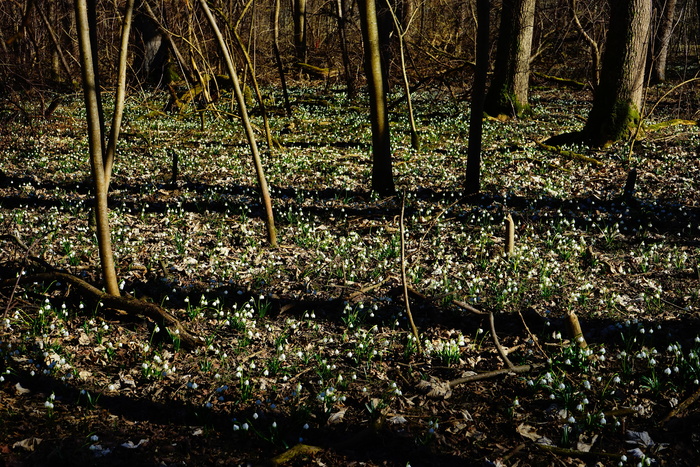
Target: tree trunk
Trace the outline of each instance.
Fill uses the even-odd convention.
[[[146,0],[138,0],[135,9],[137,12],[134,22],[134,27],[136,35],[136,44],[133,65],[137,75],[142,82],[156,87],[168,85],[169,81],[169,76],[167,68],[167,64],[169,53],[167,44],[157,22],[149,15],[144,4]]]
[[[111,235],[108,216],[107,186],[105,179],[103,156],[104,152],[103,125],[103,119],[99,102],[99,89],[97,80],[98,72],[93,53],[95,46],[92,42],[91,35],[91,29],[96,28],[96,23],[90,21],[89,9],[94,10],[94,0],[75,0],[75,9],[83,84],[84,96],[87,118],[89,148],[91,168],[95,191],[96,231],[104,284],[108,294],[119,296],[119,291],[111,243]]]
[[[372,150],[373,156],[372,179],[372,190],[383,196],[390,195],[395,192],[392,170],[392,159],[389,122],[386,93],[384,82],[377,13],[375,0],[359,0],[358,5],[359,7],[365,59],[365,71],[370,99],[370,116],[372,128]]]
[[[486,97],[485,108],[486,113],[493,116],[504,115],[511,117],[522,117],[530,111],[528,100],[529,74],[529,66],[534,25],[535,0],[504,0],[501,18],[494,73],[493,79]]]
[[[670,47],[677,0],[657,0],[657,13],[659,18],[657,30],[655,35],[651,68],[651,80],[655,83],[664,82],[666,79],[666,68],[668,55]]]
[[[476,63],[470,110],[470,119],[468,153],[465,186],[465,194],[469,195],[476,194],[480,191],[480,169],[482,142],[483,121],[484,99],[489,61],[490,0],[477,0],[477,28],[476,51]]]
[[[294,39],[294,42],[297,60],[301,63],[306,63],[307,59],[307,33],[306,10],[306,0],[293,0]]]
[[[279,29],[280,0],[275,0],[275,2],[272,14],[273,34],[273,49],[277,68],[280,79],[283,95],[286,114],[287,118],[291,116],[291,109],[284,67],[281,56],[279,44]]]
[[[639,122],[644,86],[644,74],[651,17],[651,0],[616,0],[611,3],[611,14],[599,85],[596,89],[593,106],[583,131],[583,138],[592,146],[603,146],[627,137]]]
[[[347,45],[346,30],[345,25],[346,21],[345,16],[345,0],[336,0],[336,9],[339,41],[341,50],[346,86],[347,90],[346,91],[349,98],[353,98],[356,93],[354,76],[352,72],[349,53]]]
[[[271,201],[268,187],[257,145],[253,129],[249,119],[244,96],[239,81],[228,47],[211,11],[207,4],[207,0],[199,0],[199,4],[204,12],[217,40],[219,48],[223,55],[234,88],[234,92],[239,110],[241,119],[252,154],[259,187],[261,194],[261,199],[265,210],[268,239],[270,246],[275,248],[278,246]]]

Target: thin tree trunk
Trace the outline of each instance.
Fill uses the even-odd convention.
[[[476,51],[476,62],[470,109],[470,119],[468,153],[465,184],[465,194],[470,195],[480,193],[480,174],[484,105],[489,57],[490,0],[477,0],[477,28]]]
[[[372,190],[383,196],[390,195],[395,192],[392,169],[392,159],[386,91],[384,84],[377,15],[375,0],[360,0],[358,3],[359,7],[364,48],[366,75],[370,100],[370,116],[372,128],[372,148],[373,156],[372,179]]]
[[[217,39],[219,47],[223,55],[234,87],[234,91],[239,109],[240,115],[252,154],[263,204],[266,214],[266,220],[268,239],[270,246],[277,247],[277,240],[273,214],[271,200],[254,133],[249,119],[244,96],[240,86],[239,80],[230,53],[223,36],[209,7],[206,0],[198,0]]]
[[[93,54],[94,46],[91,42],[91,25],[89,17],[87,0],[75,0],[75,8],[82,74],[85,105],[87,115],[88,137],[91,168],[95,191],[96,231],[104,284],[107,292],[111,295],[119,296],[119,291],[112,249],[108,213],[107,185],[105,179],[103,156],[103,134],[101,123],[101,109],[99,105],[99,99],[98,84],[96,80],[97,70],[96,64],[93,60]]]
[[[673,29],[673,24],[677,2],[677,0],[664,0],[660,3],[664,4],[660,13],[659,27],[655,37],[652,64],[652,82],[664,82],[666,79],[666,71],[667,61]]]
[[[280,0],[275,0],[275,5],[274,5],[272,21],[273,27],[273,49],[277,68],[281,83],[284,101],[286,116],[290,117],[292,112],[287,86],[285,73],[279,46],[279,16],[281,7]]]
[[[410,128],[412,149],[416,150],[420,150],[420,136],[417,130],[414,115],[411,95],[410,84],[408,78],[405,59],[404,46],[404,38],[410,25],[410,21],[405,30],[398,18],[391,5],[390,0],[385,0],[387,7],[388,7],[394,21],[394,26],[398,34],[399,47],[402,75],[403,79],[404,91],[406,95]]]
[[[274,150],[272,136],[266,107],[256,78],[254,64],[238,31],[240,24],[244,17],[248,7],[248,5],[252,4],[253,0],[249,0],[249,2],[243,10],[236,24],[232,29],[238,45],[244,56],[247,65],[250,70],[253,88],[261,110],[268,148],[271,153]],[[223,16],[223,11],[219,13]]]
[[[351,67],[347,43],[346,30],[345,26],[346,20],[344,14],[344,0],[336,0],[336,8],[338,27],[339,40],[344,70],[347,96],[350,98],[354,97],[356,93],[354,78]]]
[[[126,89],[126,81],[127,61],[129,38],[133,16],[133,12],[135,0],[127,0],[122,26],[120,49],[118,64],[115,105],[110,133],[106,151],[104,155],[104,173],[105,183],[108,190],[110,182],[116,150],[117,142],[119,138],[121,125],[123,114]]]
[[[301,63],[306,63],[307,59],[307,37],[306,4],[306,0],[293,0],[294,40],[297,60]]]
[[[569,3],[572,16],[577,29],[584,38],[587,43],[588,43],[591,50],[592,62],[592,79],[594,88],[598,85],[600,78],[600,72],[601,52],[599,44],[585,31],[579,19],[576,9],[576,0],[569,0]]]
[[[58,56],[59,62],[63,68],[66,74],[67,81],[70,82],[71,78],[71,71],[64,54],[63,49],[53,27],[47,17],[42,8],[38,8],[41,18],[44,24],[48,31],[52,42],[54,46],[55,52]]]

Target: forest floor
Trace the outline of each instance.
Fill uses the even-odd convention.
[[[103,307],[62,281],[17,283],[17,278],[46,271],[15,240],[51,266],[100,285],[99,260],[90,219],[91,201],[84,118],[79,95],[67,96],[49,120],[39,116],[38,105],[14,106],[0,99],[0,304],[0,465],[485,465],[696,465],[700,456],[700,169],[698,128],[690,122],[647,131],[641,140],[596,151],[581,147],[565,148],[601,162],[581,161],[567,152],[554,153],[535,143],[557,134],[582,128],[591,93],[535,86],[532,119],[484,122],[483,195],[465,199],[461,192],[467,152],[468,103],[434,91],[415,95],[422,149],[412,150],[402,101],[391,115],[397,197],[379,198],[370,194],[370,129],[364,100],[347,101],[341,92],[296,88],[293,117],[283,117],[280,96],[270,96],[271,128],[280,146],[264,156],[281,247],[268,248],[251,159],[234,111],[225,100],[201,122],[198,113],[163,114],[166,96],[138,94],[129,98],[110,193],[110,216],[119,279],[123,292],[162,305],[205,343],[191,351],[150,320]],[[675,118],[698,120],[698,90],[681,89],[665,98],[645,123],[652,124]],[[401,223],[405,228],[405,263],[411,309],[420,337],[416,342],[410,331],[401,278]],[[469,306],[493,314],[496,335],[518,371],[490,372],[508,367],[496,348],[488,316],[469,312]],[[504,255],[505,217],[515,220],[515,251]],[[578,316],[587,346],[568,333],[569,313]],[[637,173],[634,195],[622,196],[631,169]],[[669,88],[652,90],[650,104]],[[172,180],[173,159],[178,159],[178,179]]]

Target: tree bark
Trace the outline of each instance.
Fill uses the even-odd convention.
[[[104,143],[103,119],[99,102],[99,92],[97,78],[97,64],[93,61],[95,45],[91,39],[91,31],[96,25],[90,22],[89,17],[90,1],[94,12],[94,0],[75,0],[75,9],[83,84],[84,96],[87,118],[89,148],[91,168],[95,192],[96,230],[100,258],[105,289],[109,295],[119,296],[119,292],[111,242],[111,233],[109,223],[108,212],[107,186],[105,179],[104,163],[103,159]]]
[[[475,73],[472,91],[472,97],[470,109],[470,119],[468,153],[465,183],[465,194],[470,195],[480,193],[480,169],[482,141],[484,101],[489,60],[490,0],[477,0],[477,28]]]
[[[358,4],[360,12],[361,27],[364,45],[365,65],[365,70],[370,98],[370,115],[372,130],[372,151],[373,155],[372,178],[372,190],[383,196],[394,194],[395,190],[392,169],[392,158],[387,101],[380,46],[377,12],[375,0],[359,0]]]
[[[583,138],[593,146],[603,146],[627,137],[639,122],[644,86],[644,74],[651,18],[651,0],[617,0],[610,3],[611,13],[599,85],[596,89],[593,106],[583,131]]]
[[[522,117],[531,111],[528,103],[529,67],[534,26],[535,0],[503,0],[494,74],[485,102],[485,112],[492,116],[505,115],[509,117]]]

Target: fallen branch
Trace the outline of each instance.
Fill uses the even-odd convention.
[[[596,159],[586,156],[582,154],[567,150],[563,150],[559,147],[546,144],[540,141],[535,140],[535,143],[540,147],[554,153],[572,160],[578,160],[584,162],[590,163],[597,166],[601,166],[604,164],[602,162]]]
[[[680,125],[694,126],[698,126],[698,121],[693,120],[677,119],[672,119],[653,124],[645,125],[644,130],[646,133],[655,131],[669,127]]]
[[[533,74],[538,77],[542,78],[546,80],[572,87],[572,88],[577,89],[584,89],[587,85],[586,83],[570,79],[563,78],[542,73],[538,72],[534,72]]]
[[[97,288],[83,280],[71,274],[57,271],[50,271],[21,277],[20,283],[28,283],[46,281],[62,281],[71,284],[83,295],[97,302],[101,302],[107,307],[131,313],[143,315],[168,328],[172,328],[171,333],[175,335],[174,339],[179,339],[182,347],[189,349],[195,348],[203,344],[202,340],[189,333],[178,320],[157,304],[147,302],[128,296],[113,296]],[[0,286],[9,286],[8,281],[3,281]]]
[[[531,371],[538,370],[546,366],[543,364],[532,364],[530,365],[521,365],[477,374],[459,378],[449,381],[449,386],[454,387],[466,383],[488,379],[505,374],[516,373],[516,374],[527,373]]]
[[[495,321],[494,316],[491,311],[489,314],[489,322],[493,340],[499,354],[501,358],[508,367],[508,369],[513,370],[515,367],[509,359],[508,359],[506,350],[501,345],[497,336],[495,328]]]
[[[536,446],[541,449],[557,455],[585,459],[592,459],[603,458],[615,460],[621,460],[621,454],[610,453],[599,451],[584,451],[537,443]]]

